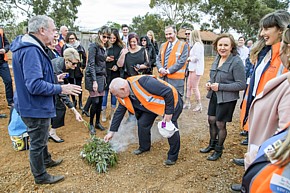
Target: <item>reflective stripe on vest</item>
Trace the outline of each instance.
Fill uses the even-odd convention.
[[[167,68],[171,68],[170,67],[175,65],[177,61],[180,57],[184,48],[185,44],[185,42],[182,42],[178,40],[174,46],[170,54],[168,61]],[[176,72],[172,74],[168,74],[167,77],[171,79],[183,79],[185,78],[186,62],[185,62],[182,68],[177,71]],[[161,63],[163,67],[164,65],[166,49],[168,45],[169,42],[167,41],[168,42],[164,43],[161,49]],[[159,74],[160,77],[163,77],[161,76],[163,75]]]
[[[0,35],[2,39],[2,45],[4,50],[4,45],[5,47],[4,42],[4,37],[3,33],[4,35],[3,29],[0,29]],[[4,57],[4,61],[8,61],[8,56],[5,52]]]
[[[271,62],[267,69],[263,71],[263,73],[259,81],[256,93],[256,96],[260,94],[263,90],[265,86],[265,85],[268,81],[285,73],[289,71],[283,66],[283,65],[281,61],[280,54],[280,46],[281,42],[274,44],[271,49],[272,51]],[[246,117],[247,101],[249,94],[253,93],[249,93],[250,85],[248,85],[245,96],[243,100],[240,115],[240,120],[241,128],[244,130],[248,131],[248,117]]]
[[[139,83],[138,80],[145,75],[136,75],[138,76],[133,76],[126,79],[130,82],[130,84],[133,92],[136,97],[145,108],[152,112],[161,116],[163,116],[165,112],[165,102],[163,97],[155,95],[153,95],[145,90]],[[133,106],[128,96],[124,99],[122,99],[118,98],[118,99],[122,105],[126,107],[131,113],[135,114]],[[164,84],[168,86],[172,89],[174,98],[174,107],[176,107],[178,100],[178,95],[177,91],[173,86],[162,80],[158,79],[157,80]],[[151,76],[155,78],[157,77],[153,76]]]

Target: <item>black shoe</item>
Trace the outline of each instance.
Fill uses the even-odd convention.
[[[248,137],[239,144],[243,145],[248,145]]]
[[[207,158],[207,160],[211,161],[215,161],[221,157],[222,156],[222,152],[219,152],[215,151],[212,155]]]
[[[242,136],[246,136],[244,137],[248,136],[248,131],[242,130],[244,131],[240,132],[241,137]]]
[[[5,114],[0,114],[0,118],[7,118],[7,115]]]
[[[53,161],[55,160],[50,160],[52,161],[47,164],[45,164],[45,167],[48,168],[54,167],[61,164],[63,160],[64,159],[59,159],[57,160]]]
[[[91,117],[90,116],[89,112],[83,109],[82,110],[82,115],[84,115],[84,113],[87,117]]]
[[[106,130],[100,123],[96,123],[95,126],[95,128],[101,130],[102,131]]]
[[[62,181],[64,178],[65,177],[61,175],[57,176],[51,176],[50,174],[49,178],[42,180],[36,180],[35,178],[35,183],[38,184],[52,184]]]
[[[57,140],[50,135],[49,134],[49,139],[51,139],[56,143],[61,143],[65,141],[62,139]]]
[[[170,166],[171,165],[175,165],[176,162],[174,161],[172,161],[168,159],[165,161],[164,160],[164,165]]]
[[[89,128],[90,132],[90,135],[95,135],[96,133],[96,131],[93,125],[90,125],[90,130]]]
[[[200,149],[200,153],[208,153],[212,150],[214,150],[217,143],[217,140],[210,140],[209,145],[205,148]]]
[[[238,159],[234,158],[233,160],[233,164],[234,163],[239,166],[244,166],[244,159]]]
[[[232,190],[235,191],[239,191],[240,193],[242,186],[241,184],[232,184],[231,187]]]
[[[133,154],[138,155],[143,154],[141,153],[147,152],[139,149],[137,149],[133,151]],[[148,149],[147,151],[149,151]]]

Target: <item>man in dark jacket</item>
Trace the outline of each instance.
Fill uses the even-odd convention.
[[[8,60],[7,54],[6,54],[9,50],[10,45],[5,35],[2,27],[0,25],[0,75],[2,78],[4,82],[5,87],[6,99],[8,103],[8,107],[11,107],[13,104],[13,92],[12,81],[10,72],[9,67],[7,62]]]
[[[176,128],[178,128],[177,120],[182,111],[182,100],[177,91],[173,86],[166,83],[165,81],[159,80],[151,76],[134,76],[127,79],[127,80],[120,78],[115,78],[110,85],[110,92],[117,97],[120,103],[114,114],[109,133],[105,136],[104,140],[107,141],[111,140],[115,132],[117,132],[121,122],[127,110],[136,115],[138,126],[139,148],[132,152],[137,155],[150,150],[151,144],[151,136],[150,131],[155,119],[159,115],[163,116],[163,122],[168,122],[172,121]],[[166,165],[174,165],[178,158],[180,146],[180,138],[179,131],[176,131],[172,136],[167,139],[170,146],[167,156],[167,160],[163,163]]]
[[[55,84],[53,68],[49,57],[47,53],[47,47],[53,40],[56,30],[54,22],[49,16],[39,15],[31,18],[28,23],[28,30],[29,34],[21,35],[16,38],[11,45],[11,50],[13,53],[13,58],[12,62],[15,80],[16,89],[14,99],[14,104],[15,108],[20,115],[24,123],[26,124],[28,133],[30,137],[30,164],[32,173],[37,184],[52,184],[64,179],[64,176],[52,176],[47,173],[46,168],[59,165],[62,161],[61,159],[56,161],[52,160],[47,148],[48,132],[49,126],[51,122],[51,118],[56,116],[56,112],[54,95],[62,93],[63,94],[70,94],[77,95],[81,92],[81,88],[79,86],[70,84],[64,85]]]

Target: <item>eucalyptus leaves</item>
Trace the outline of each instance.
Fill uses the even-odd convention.
[[[105,173],[108,171],[108,167],[114,167],[117,163],[117,152],[112,149],[110,144],[105,142],[104,141],[104,140],[94,136],[90,136],[92,137],[89,139],[87,144],[85,144],[80,154],[82,158],[86,160],[90,165],[94,166],[98,173]],[[87,125],[86,122],[85,125]]]

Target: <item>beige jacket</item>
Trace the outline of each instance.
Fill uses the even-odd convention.
[[[247,168],[254,160],[256,156],[258,149],[260,145],[274,134],[278,130],[284,129],[286,125],[290,120],[290,85],[289,81],[287,77],[290,77],[290,71],[280,76],[269,81],[265,86],[263,91],[257,96],[253,102],[249,111],[249,141],[248,150],[245,156],[245,168]]]

